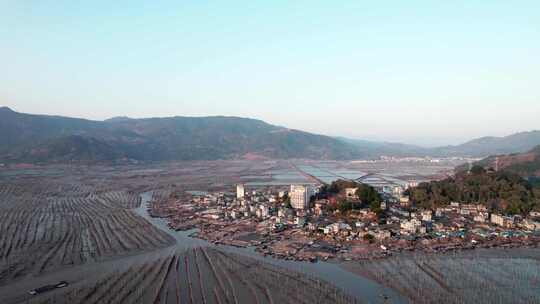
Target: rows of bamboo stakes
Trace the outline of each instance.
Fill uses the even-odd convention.
[[[90,261],[98,261],[105,258],[162,248],[174,244],[174,239],[128,209],[141,205],[139,196],[125,191],[99,192],[84,186],[31,183],[23,184],[0,184],[0,283],[19,278],[29,274],[38,275],[64,267],[83,264]]]
[[[307,304],[312,303],[356,303],[357,301],[326,282],[301,274],[241,256],[221,251],[213,248],[203,247],[159,257],[151,261],[114,272],[92,283],[87,283],[83,286],[68,290],[63,294],[59,294],[31,302],[40,304],[65,303],[82,303],[87,304],[110,303],[136,303],[195,304],[199,303],[210,304],[231,304],[254,303],[262,304],[293,303]]]

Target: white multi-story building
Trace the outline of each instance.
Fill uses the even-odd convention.
[[[237,199],[241,199],[244,198],[245,192],[244,185],[242,184],[238,184],[237,187],[236,191],[237,197]]]
[[[294,209],[306,209],[308,206],[311,197],[314,193],[313,188],[307,185],[291,185],[289,194],[291,205]]]
[[[261,211],[261,216],[264,217],[268,217],[269,215],[269,207],[265,205],[260,205],[259,208]]]

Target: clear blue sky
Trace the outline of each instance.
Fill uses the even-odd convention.
[[[83,1],[0,1],[0,103],[21,112],[55,114],[100,119],[122,115],[134,117],[230,115],[259,118],[275,124],[324,134],[434,145],[457,142],[483,135],[506,135],[514,132],[540,128],[540,1],[227,1]]]

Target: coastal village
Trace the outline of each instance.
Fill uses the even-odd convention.
[[[181,195],[172,195],[163,202],[153,202],[148,209],[152,216],[169,218],[169,228],[190,232],[193,237],[201,238],[215,243],[243,247],[251,246],[261,253],[279,258],[314,262],[336,258],[344,260],[354,260],[380,258],[401,252],[420,251],[429,253],[492,247],[527,247],[538,246],[540,239],[540,212],[531,212],[526,216],[508,216],[489,212],[484,205],[453,202],[448,206],[434,210],[424,210],[415,208],[405,193],[407,188],[417,184],[383,186],[362,184],[354,181],[338,180],[329,185],[295,184],[288,186],[247,187],[243,184],[237,184],[235,192],[194,193]],[[376,192],[371,203],[365,201],[365,193]]]

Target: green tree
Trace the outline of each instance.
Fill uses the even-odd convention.
[[[353,206],[352,202],[345,200],[343,201],[342,201],[338,204],[338,208],[340,211],[340,212],[344,214],[349,211],[352,210]]]
[[[374,241],[374,236],[371,234],[365,234],[363,237],[363,239],[369,241],[371,243],[375,242]]]

